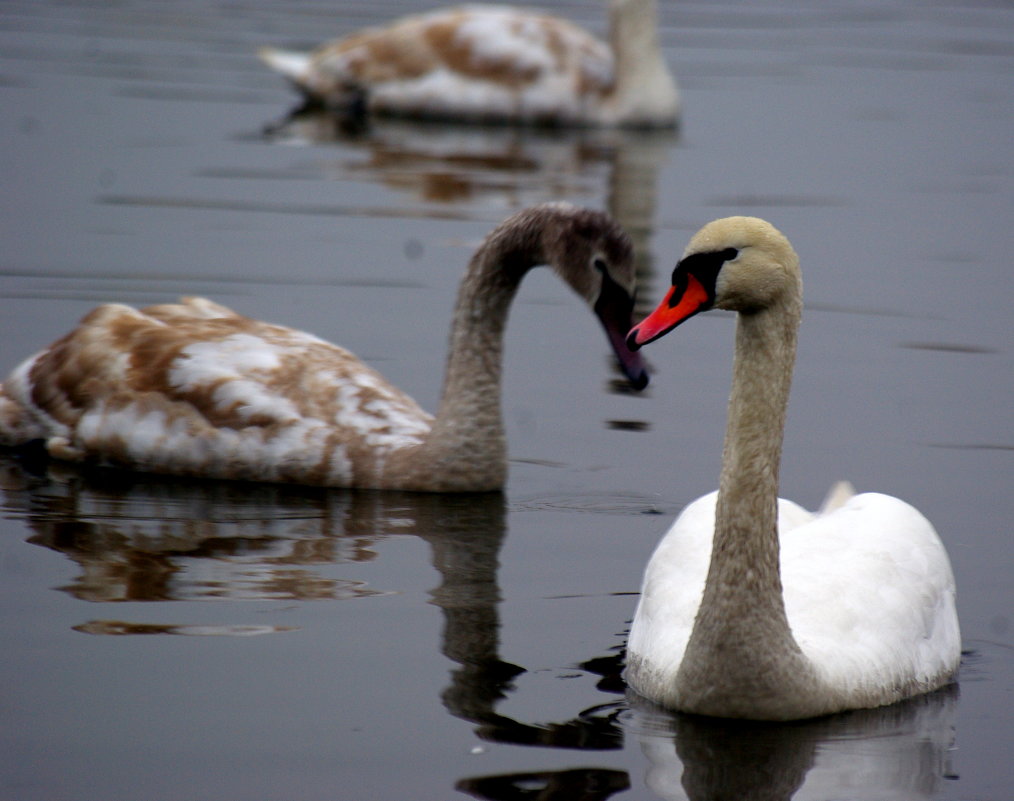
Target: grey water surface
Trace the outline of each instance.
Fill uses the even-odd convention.
[[[623,391],[597,323],[548,271],[533,271],[520,291],[508,332],[504,406],[512,459],[506,493],[453,498],[171,480],[0,457],[0,798],[14,801],[239,799],[1010,799],[1014,785],[1014,594],[1014,359],[1012,334],[1014,7],[1005,2],[660,2],[661,40],[684,93],[685,117],[678,133],[541,132],[384,122],[354,130],[322,115],[285,119],[297,98],[254,57],[259,45],[304,46],[431,5],[421,0],[358,2],[61,2],[6,0],[0,4],[0,374],[63,334],[98,301],[150,304],[192,293],[344,344],[432,410],[440,387],[448,317],[457,281],[474,246],[499,219],[532,202],[562,199],[612,211],[635,238],[642,267],[641,307],[656,303],[689,236],[708,219],[742,213],[767,217],[791,238],[803,261],[807,303],[782,465],[782,494],[813,508],[836,479],[906,498],[935,522],[956,570],[965,654],[957,686],[903,705],[785,726],[712,721],[662,713],[626,696],[618,671],[643,568],[656,542],[682,505],[716,486],[731,362],[732,318],[711,313],[646,350],[654,380],[643,395]],[[546,0],[541,5],[603,32],[605,5],[594,0]]]

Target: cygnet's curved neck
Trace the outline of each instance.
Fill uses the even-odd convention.
[[[506,442],[501,409],[501,385],[503,338],[511,303],[523,276],[533,265],[541,262],[540,229],[527,225],[516,224],[495,230],[483,243],[473,257],[460,287],[452,321],[447,364],[442,396],[430,436],[421,448],[433,474],[452,487],[459,480],[471,486],[486,484],[491,488],[502,486],[506,467]]]
[[[785,614],[779,566],[779,544],[777,524],[778,476],[784,428],[802,299],[797,296],[758,311],[742,312],[738,315],[733,376],[710,567],[702,601],[680,670],[680,683],[690,698],[712,699],[696,711],[714,715],[754,717],[757,704],[770,703],[775,710],[786,706],[786,696],[803,694],[813,681],[813,671],[794,639]]]

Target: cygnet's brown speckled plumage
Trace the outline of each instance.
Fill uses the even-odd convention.
[[[630,378],[641,385],[646,381],[639,358],[621,343],[631,319],[634,275],[630,241],[606,214],[559,204],[544,204],[518,213],[497,227],[476,251],[462,282],[453,321],[445,387],[436,418],[345,349],[300,331],[247,318],[201,297],[139,310],[118,303],[100,306],[84,317],[76,329],[17,367],[0,386],[0,445],[19,446],[41,439],[52,458],[116,465],[144,471],[192,476],[333,486],[440,491],[475,491],[501,488],[506,478],[506,449],[500,410],[500,371],[503,332],[511,300],[525,271],[545,262],[596,309]]]

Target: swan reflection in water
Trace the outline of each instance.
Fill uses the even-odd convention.
[[[487,742],[586,752],[615,752],[637,742],[649,765],[634,781],[662,799],[932,798],[948,775],[957,700],[956,686],[902,704],[792,724],[752,724],[671,714],[624,695],[621,652],[618,642],[573,667],[596,678],[604,701],[558,722],[522,722],[497,712],[498,705],[517,689],[513,681],[527,670],[500,658],[498,565],[508,514],[502,493],[461,496],[331,490],[275,485],[180,481],[111,470],[85,470],[50,462],[33,465],[0,453],[0,485],[5,515],[24,520],[33,533],[29,542],[61,552],[78,566],[81,574],[62,590],[88,602],[238,599],[345,600],[396,591],[327,575],[326,567],[378,559],[375,543],[392,535],[415,536],[427,542],[440,580],[430,597],[443,616],[439,648],[453,665],[440,697],[448,713],[473,725],[476,737]],[[480,799],[608,799],[632,786],[628,772],[605,765],[460,778],[454,789]],[[186,626],[98,619],[80,624],[78,630],[93,634],[219,634],[239,636],[283,631],[280,627]]]
[[[629,711],[623,717],[627,737],[637,738],[649,764],[644,781],[656,797],[669,801],[727,799],[822,801],[832,798],[881,800],[936,798],[952,774],[950,766],[959,687],[953,683],[932,693],[886,707],[853,711],[817,719],[787,723],[773,723],[709,718],[665,711],[631,695]]]
[[[584,205],[604,195],[606,209],[631,237],[637,253],[640,297],[651,296],[647,283],[652,274],[649,242],[654,227],[659,176],[680,138],[673,130],[618,130],[530,128],[503,125],[475,126],[391,119],[370,120],[304,107],[264,127],[268,141],[296,146],[337,144],[356,153],[358,158],[345,154],[311,163],[301,162],[292,167],[295,176],[377,182],[445,210],[461,203],[463,215],[470,217],[478,205],[490,206],[493,216],[541,202],[566,200]],[[439,217],[442,211],[432,205],[420,213]],[[408,207],[406,216],[421,212]]]
[[[79,567],[81,573],[61,591],[88,602],[236,600],[335,601],[399,591],[328,576],[328,567],[377,559],[375,544],[389,536],[415,536],[428,543],[440,583],[429,595],[444,617],[439,649],[454,664],[441,698],[449,714],[475,725],[476,736],[489,742],[598,751],[621,749],[623,737],[615,721],[622,694],[613,691],[609,703],[580,712],[570,721],[528,724],[497,713],[496,706],[514,690],[513,680],[526,670],[499,658],[499,554],[506,532],[506,500],[501,493],[460,495],[332,490],[283,485],[188,481],[107,469],[87,469],[49,461],[27,462],[0,453],[0,484],[6,515],[23,519],[33,532],[29,542],[61,552]],[[606,798],[629,785],[625,771],[589,768],[460,780],[459,789],[482,798],[501,798],[509,788],[536,782],[560,788],[559,798]],[[285,627],[195,626],[96,619],[74,627],[92,635],[252,635],[285,631]],[[605,794],[573,795],[577,787],[606,788]],[[603,670],[589,663],[590,673]]]
[[[337,158],[298,168],[301,174],[313,169],[313,176],[377,181],[428,202],[447,203],[484,201],[509,208],[552,200],[573,199],[573,195],[601,195],[603,174],[607,174],[609,193],[634,193],[654,204],[657,174],[679,137],[675,131],[568,129],[492,125],[480,126],[393,119],[365,120],[302,106],[281,119],[264,125],[264,136],[271,142],[295,146],[340,144],[362,155],[361,159]],[[641,174],[635,174],[636,165],[641,165]]]

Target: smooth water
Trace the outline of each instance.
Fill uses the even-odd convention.
[[[305,45],[430,5],[419,0],[363,3],[4,2],[0,6],[0,182],[0,374],[60,335],[99,300],[149,304],[192,293],[339,341],[432,409],[440,386],[448,316],[457,280],[478,239],[515,208],[558,198],[611,210],[637,240],[643,267],[642,305],[657,301],[689,236],[708,219],[741,212],[767,217],[790,236],[804,264],[807,304],[783,460],[782,493],[813,508],[837,479],[904,497],[933,520],[949,550],[957,578],[965,654],[958,687],[897,706],[791,725],[749,725],[668,715],[626,699],[618,671],[642,569],[655,543],[682,505],[716,486],[731,359],[732,318],[713,313],[648,349],[654,384],[641,396],[620,391],[599,326],[547,271],[535,271],[523,285],[508,330],[505,406],[513,462],[506,494],[457,498],[192,482],[33,464],[0,454],[0,797],[7,799],[603,799],[607,798],[1008,799],[1014,786],[1014,656],[1011,525],[1014,514],[1014,370],[1011,333],[1014,11],[1008,3],[661,3],[661,37],[684,92],[685,118],[679,134],[541,133],[385,122],[352,132],[321,116],[284,121],[296,98],[254,58],[258,45]],[[600,2],[544,2],[544,6],[603,31]]]

